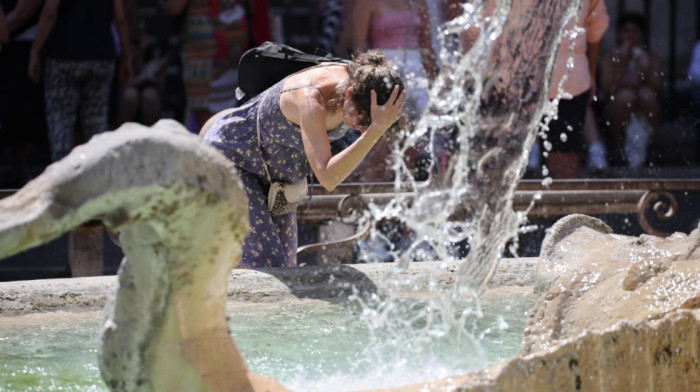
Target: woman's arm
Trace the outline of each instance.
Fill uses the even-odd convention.
[[[325,125],[326,115],[327,115],[322,96],[316,90],[308,90],[306,99],[302,100],[299,116],[303,142],[307,158],[314,173],[319,182],[325,189],[332,191],[359,165],[377,141],[398,118],[402,111],[406,96],[405,90],[399,95],[397,86],[385,105],[379,106],[377,102],[376,93],[372,90],[371,101],[371,113],[372,123],[361,133],[360,137],[347,148],[334,156],[332,155]]]
[[[0,44],[3,44],[8,42],[9,38],[9,36],[7,24],[4,12],[3,11],[2,5],[0,3]]]
[[[352,44],[353,52],[364,51],[368,45],[368,40],[369,30],[374,11],[373,4],[367,0],[360,0],[356,2],[351,14]]]
[[[36,36],[31,47],[28,73],[31,79],[37,82],[41,79],[40,56],[41,51],[54,25],[57,16],[60,0],[46,0],[43,8],[42,9],[37,30]]]

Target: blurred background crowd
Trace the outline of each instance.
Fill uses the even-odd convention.
[[[427,88],[440,70],[438,25],[459,15],[460,0],[0,0],[0,188],[19,188],[49,165],[98,132],[115,129],[126,121],[150,125],[162,118],[175,118],[194,133],[213,113],[236,105],[237,64],[243,52],[268,40],[282,42],[312,54],[317,47],[347,59],[357,51],[377,47],[408,77],[411,94],[407,112],[410,121],[418,119],[427,102]],[[700,162],[700,137],[698,133],[700,110],[700,40],[700,5],[693,0],[585,0],[578,24],[587,30],[588,40],[581,45],[588,82],[559,104],[562,119],[575,118],[576,125],[563,122],[561,134],[569,132],[566,149],[557,147],[558,131],[548,138],[555,146],[540,139],[528,163],[526,178],[626,177],[694,177]],[[351,181],[385,181],[390,175],[369,160]],[[419,151],[410,157],[419,174],[424,154]],[[468,37],[456,44],[468,50]],[[384,146],[378,146],[376,155],[385,157]],[[444,151],[436,157],[446,159],[450,154]]]

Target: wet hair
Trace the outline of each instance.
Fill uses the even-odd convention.
[[[628,23],[631,23],[637,26],[642,32],[645,38],[647,35],[647,21],[645,17],[641,13],[635,12],[628,12],[620,15],[617,19],[617,27],[618,31],[621,30],[624,25]]]
[[[336,95],[341,103],[344,98],[345,90],[349,87],[353,87],[353,92],[351,98],[358,110],[360,117],[360,125],[368,126],[371,122],[370,110],[371,106],[371,90],[375,90],[377,94],[377,105],[384,105],[388,100],[395,86],[399,85],[399,93],[404,90],[404,84],[402,78],[388,63],[385,56],[378,51],[374,50],[369,50],[353,58],[353,61],[345,66],[349,75],[349,79],[347,83],[343,83],[337,88]]]

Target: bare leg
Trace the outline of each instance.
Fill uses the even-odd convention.
[[[118,118],[118,123],[121,124],[131,121],[136,121],[138,114],[139,97],[138,90],[133,86],[128,86],[122,91],[121,98],[119,103]]]
[[[610,123],[610,128],[612,139],[612,146],[614,155],[618,154],[623,155],[624,139],[625,128],[629,123],[631,117],[635,109],[637,101],[637,94],[632,89],[623,89],[615,94],[614,99],[609,103],[607,112]],[[623,158],[620,155],[618,158]]]
[[[584,136],[587,146],[593,143],[601,140],[594,112],[590,104],[589,104],[586,111],[586,118],[584,124]]]
[[[149,126],[154,124],[161,116],[161,102],[160,93],[155,86],[148,86],[143,89],[141,95],[141,103],[140,108],[141,116],[141,120],[144,124]]]
[[[655,92],[651,89],[647,87],[641,87],[638,92],[638,109],[647,119],[654,130],[658,129],[659,121],[660,107],[659,100]]]
[[[606,149],[601,139],[598,128],[594,112],[590,104],[588,104],[586,112],[586,118],[584,124],[584,137],[586,142],[588,153],[588,166],[596,170],[606,169],[608,166]]]

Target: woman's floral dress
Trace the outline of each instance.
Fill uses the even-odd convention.
[[[266,163],[272,180],[288,183],[296,183],[312,173],[304,150],[300,127],[285,118],[280,108],[279,99],[282,93],[293,89],[304,88],[316,88],[311,86],[301,86],[283,89],[284,79],[247,103],[218,120],[207,132],[204,138],[205,142],[217,148],[235,163],[249,200],[249,210],[250,232],[244,242],[242,259],[238,266],[245,268],[276,267],[296,267],[297,232],[296,212],[274,216],[268,212],[267,195],[270,185],[265,171],[264,162]],[[343,136],[349,128],[342,124],[328,132],[329,140],[336,140]],[[262,147],[260,147],[256,130],[258,111],[260,115],[259,128]]]

